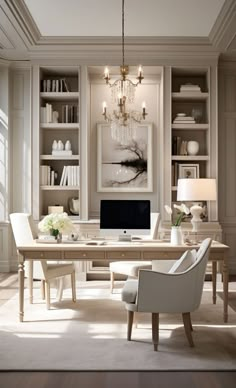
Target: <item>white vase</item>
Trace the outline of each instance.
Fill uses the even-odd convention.
[[[58,150],[61,150],[59,151],[64,150],[64,145],[62,141],[60,139],[58,142]]]
[[[199,150],[199,143],[196,141],[188,141],[187,146],[187,151],[188,155],[197,155],[197,154]]]
[[[71,150],[71,143],[68,139],[65,144],[65,150],[68,150],[66,151]]]
[[[58,148],[58,144],[56,140],[54,140],[52,146],[52,150],[57,150]]]
[[[174,245],[182,245],[183,243],[183,238],[181,226],[172,226],[171,229],[171,244]]]

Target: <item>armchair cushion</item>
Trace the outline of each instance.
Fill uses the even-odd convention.
[[[183,254],[174,264],[170,269],[168,272],[169,273],[178,273],[183,272],[185,271],[195,263],[196,257],[196,252],[195,250],[189,251],[191,250],[188,250],[183,253]]]
[[[135,303],[136,301],[137,294],[138,288],[138,279],[130,279],[126,281],[124,286],[122,290],[121,298],[122,300],[123,301],[127,303]]]

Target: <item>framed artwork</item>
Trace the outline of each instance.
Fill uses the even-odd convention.
[[[178,177],[181,178],[190,178],[192,179],[199,178],[199,164],[179,164],[179,172]]]
[[[111,129],[110,124],[102,123],[97,124],[97,192],[149,192],[153,191],[152,169],[152,125],[147,123],[143,124],[138,124],[135,130],[136,134],[135,138],[127,145],[123,145],[113,139],[111,135]]]

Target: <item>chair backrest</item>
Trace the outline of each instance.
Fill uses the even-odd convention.
[[[140,270],[139,273],[137,303],[138,311],[160,312],[164,313],[191,312],[197,309],[200,304],[202,295],[206,269],[211,243],[211,239],[207,238],[202,243],[196,254],[196,260],[186,271],[177,273],[162,273],[154,271]]]
[[[25,213],[10,213],[10,219],[13,233],[17,249],[20,245],[31,242],[38,237],[37,230],[35,226],[34,221],[32,215]],[[33,276],[36,278],[43,278],[43,274],[47,269],[47,265],[46,261],[34,261],[34,267],[33,272],[34,270]],[[28,269],[26,265],[26,277],[27,275]]]
[[[142,240],[153,240],[157,239],[158,235],[158,230],[160,223],[160,213],[153,212],[152,214],[151,212],[151,226],[150,235],[145,236],[145,235],[140,236]]]

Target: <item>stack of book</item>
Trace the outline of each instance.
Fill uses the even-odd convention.
[[[191,84],[192,83],[187,83],[180,86],[180,92],[201,92],[201,89],[199,85]]]
[[[175,124],[193,124],[197,122],[195,120],[194,117],[190,116],[188,116],[184,113],[178,113],[173,122]]]

